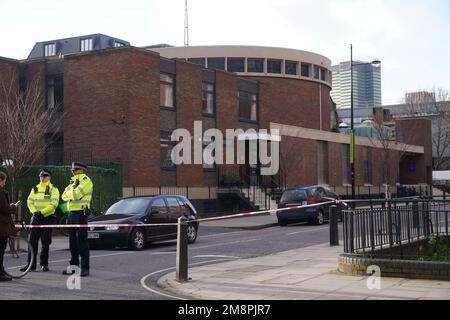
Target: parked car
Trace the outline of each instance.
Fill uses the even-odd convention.
[[[333,192],[328,188],[324,186],[314,185],[315,186],[298,187],[286,189],[283,193],[279,201],[278,206],[279,209],[294,206],[315,204],[324,203],[333,200],[340,199],[340,196]],[[329,220],[329,209],[332,204],[326,204],[315,207],[311,207],[280,211],[277,211],[277,218],[280,226],[285,226],[290,222],[295,222],[306,221],[320,225],[324,223],[325,220]]]
[[[142,250],[148,242],[172,239],[176,239],[177,235],[177,223],[179,217],[185,217],[188,222],[188,243],[194,243],[197,237],[199,225],[197,220],[199,216],[195,208],[186,197],[175,195],[161,195],[163,196],[145,197],[131,197],[122,199],[111,206],[104,215],[94,218],[87,223],[93,226],[88,229],[88,240],[92,248],[101,245],[126,246],[134,250]],[[97,224],[165,224],[168,223],[173,223],[173,225],[130,227],[94,227]]]

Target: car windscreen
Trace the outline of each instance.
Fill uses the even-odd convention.
[[[281,203],[287,203],[294,202],[303,201],[307,200],[307,191],[304,189],[297,189],[295,190],[288,190],[284,192],[280,200]]]
[[[121,200],[114,204],[107,210],[106,215],[111,214],[145,214],[151,199],[147,198],[138,198],[134,199],[125,199]]]

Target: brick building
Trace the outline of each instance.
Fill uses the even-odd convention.
[[[340,187],[351,182],[348,161],[349,137],[333,132],[336,127],[336,109],[330,96],[331,84],[331,61],[323,56],[308,52],[289,49],[257,47],[197,47],[187,48],[157,47],[136,48],[123,41],[118,45],[113,41],[97,41],[108,45],[104,47],[96,47],[84,37],[70,38],[80,44],[70,46],[79,49],[61,54],[66,39],[60,40],[54,48],[41,50],[42,55],[19,61],[0,57],[0,76],[8,77],[12,69],[16,71],[17,81],[22,82],[37,77],[41,82],[46,95],[46,107],[58,107],[64,113],[63,128],[50,143],[45,161],[51,163],[67,163],[72,160],[92,162],[121,161],[124,166],[124,187],[189,186],[216,186],[221,183],[223,172],[235,171],[243,181],[249,182],[254,172],[249,164],[237,165],[173,165],[168,156],[175,142],[170,142],[170,133],[178,127],[194,132],[194,121],[201,121],[203,129],[218,128],[225,133],[225,129],[280,129],[281,137],[282,172],[272,179],[271,183],[281,184],[281,176],[285,177],[283,184],[298,185],[321,183]],[[402,141],[390,150],[390,183],[431,183],[430,123],[426,120],[402,121],[397,122],[403,137],[412,137],[408,133],[420,129],[423,133],[419,138]],[[364,138],[356,138],[356,186],[378,186],[382,184],[382,164],[379,146]],[[406,162],[412,159],[417,163],[413,173]],[[402,142],[412,144],[403,149]]]

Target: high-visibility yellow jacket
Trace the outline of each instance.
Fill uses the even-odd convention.
[[[80,211],[91,208],[91,202],[93,191],[93,184],[90,178],[85,174],[79,174],[71,177],[71,182],[65,189],[62,195],[62,199],[67,202],[67,206],[69,211]]]
[[[54,214],[59,203],[59,190],[49,182],[40,183],[32,188],[27,200],[27,204],[30,212],[33,214],[38,211],[40,211],[44,217],[48,217]]]

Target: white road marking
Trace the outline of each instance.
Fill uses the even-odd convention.
[[[193,258],[225,258],[238,259],[242,259],[239,257],[234,256],[220,255],[197,255],[192,257]]]
[[[318,228],[306,230],[297,231],[297,232],[288,233],[287,235],[293,235],[303,233],[316,231],[321,230],[327,229],[330,227],[321,227],[323,228]]]
[[[256,239],[252,239],[244,240],[239,241],[227,242],[216,244],[205,246],[196,247],[192,247],[190,248],[191,250],[198,249],[208,248],[213,247],[226,245],[239,243],[250,242],[263,240],[260,238]]]
[[[170,267],[172,268],[168,268],[156,271],[144,276],[141,280],[140,282],[141,282],[142,287],[149,291],[157,294],[160,295],[175,299],[182,300],[187,300],[187,299],[174,296],[171,295],[152,288],[148,287],[145,282],[147,278],[159,273],[161,273],[167,271],[176,269],[176,267]],[[226,259],[215,259],[217,260],[212,260],[195,263],[189,264],[188,267],[193,267],[191,266],[206,264],[216,262],[220,262],[228,260]]]

